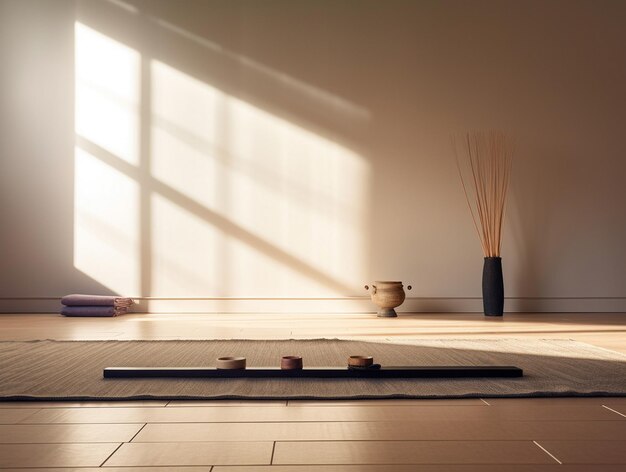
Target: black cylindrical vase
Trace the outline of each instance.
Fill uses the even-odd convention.
[[[502,261],[500,257],[485,257],[484,262],[482,284],[484,312],[485,316],[502,316],[504,305],[504,288],[502,268]]]

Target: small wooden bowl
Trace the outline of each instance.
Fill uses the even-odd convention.
[[[301,356],[283,356],[281,359],[281,369],[286,370],[295,370],[303,368],[303,361]]]
[[[246,357],[219,357],[216,362],[216,369],[246,369]]]
[[[351,356],[350,355],[348,364],[349,366],[360,367],[368,367],[372,365],[374,361],[372,356]]]

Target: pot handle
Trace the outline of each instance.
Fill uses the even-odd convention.
[[[377,289],[375,285],[372,285],[372,294],[375,294],[377,291]],[[367,290],[369,290],[369,285],[365,285],[364,288]]]

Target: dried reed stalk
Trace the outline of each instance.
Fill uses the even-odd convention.
[[[453,138],[457,167],[470,212],[483,249],[485,257],[500,257],[501,251],[502,228],[504,217],[511,170],[514,147],[512,139],[502,132],[492,130],[485,132],[474,132],[468,133],[462,138]]]

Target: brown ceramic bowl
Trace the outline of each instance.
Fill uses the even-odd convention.
[[[219,357],[216,362],[216,369],[246,369],[246,357]]]
[[[349,366],[360,367],[368,367],[372,365],[374,361],[372,356],[351,356],[350,355],[348,364]]]
[[[281,369],[286,370],[294,370],[303,368],[303,361],[301,356],[283,356],[281,359]]]

